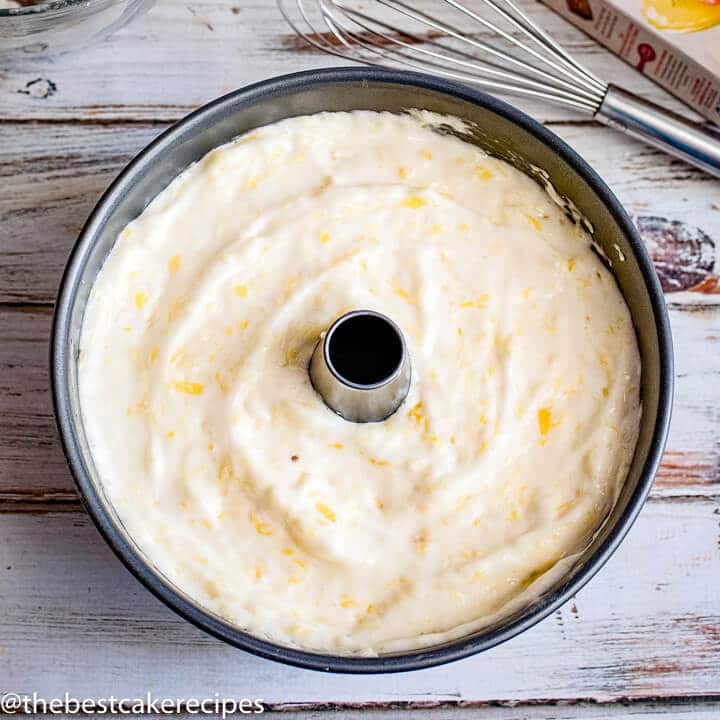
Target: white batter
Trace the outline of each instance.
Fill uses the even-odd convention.
[[[534,180],[454,137],[443,136],[413,117],[356,111],[296,118],[260,129],[213,151],[173,182],[121,234],[93,289],[83,328],[79,378],[84,419],[104,488],[130,533],[158,569],[200,604],[255,634],[283,643],[334,653],[374,653],[418,647],[461,635],[538,594],[566,559],[584,548],[615,501],[631,460],[638,432],[640,360],[629,312],[611,275],[592,252],[590,236],[570,221]],[[327,409],[308,381],[307,363],[322,330],[351,309],[373,309],[390,316],[404,331],[413,365],[413,383],[403,407],[387,421],[375,424],[349,423]]]

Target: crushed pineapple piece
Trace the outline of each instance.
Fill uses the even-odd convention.
[[[148,301],[148,297],[146,293],[142,291],[135,292],[134,300],[136,307],[140,310],[142,310]]]
[[[553,419],[552,411],[550,407],[539,408],[537,416],[538,426],[541,437],[541,445],[545,445],[547,441],[547,435],[551,429],[557,426],[558,422]]]
[[[261,520],[255,513],[251,512],[249,515],[250,522],[253,524],[257,533],[264,536],[268,536],[272,535],[272,530],[270,526],[266,523]]]
[[[401,206],[406,207],[412,209],[417,209],[427,204],[426,200],[420,197],[415,195],[411,195],[406,198],[401,202]]]
[[[234,477],[234,472],[232,466],[229,462],[225,461],[220,464],[218,469],[217,482],[221,485],[225,485],[228,481]]]
[[[190,382],[186,381],[179,381],[174,383],[174,388],[179,392],[192,395],[198,395],[202,394],[204,390],[204,386],[199,383]]]
[[[318,512],[327,520],[331,522],[335,522],[336,516],[333,510],[326,505],[322,503],[318,502],[315,507]]]
[[[427,419],[423,411],[423,402],[420,400],[417,404],[412,407],[408,413],[408,417],[414,420],[417,425],[421,424]]]
[[[526,217],[530,223],[534,228],[536,231],[540,231],[542,228],[540,221],[536,218],[530,215],[526,215]]]

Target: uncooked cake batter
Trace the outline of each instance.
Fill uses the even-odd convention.
[[[79,378],[85,425],[104,488],[126,527],[154,566],[202,605],[261,638],[339,654],[409,649],[462,635],[538,594],[558,561],[582,551],[610,510],[627,473],[638,433],[640,361],[630,314],[612,276],[593,252],[590,239],[532,179],[467,143],[426,126],[420,116],[356,112],[294,118],[259,129],[209,153],[172,183],[122,232],[93,289],[84,323]],[[340,315],[354,309],[374,309],[394,319],[405,335],[414,373],[406,403],[384,423],[354,424],[332,413],[311,387],[306,366],[321,333]]]

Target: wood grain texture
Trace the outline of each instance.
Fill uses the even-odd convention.
[[[653,702],[644,701],[596,703],[584,701],[568,701],[531,703],[434,702],[413,701],[392,703],[390,707],[381,706],[377,703],[341,703],[313,704],[312,709],[305,706],[288,703],[265,704],[265,713],[275,713],[279,720],[327,720],[329,716],[334,720],[402,720],[410,711],[412,720],[523,720],[616,720],[620,718],[631,718],[635,720],[716,720],[720,715],[720,702],[710,698],[694,698],[673,701]],[[181,711],[173,716],[173,720],[196,720],[197,716]],[[162,720],[168,716],[149,713],[143,716],[143,720]],[[57,720],[72,720],[73,715],[57,715]]]
[[[716,720],[720,715],[720,703],[711,700],[703,702],[693,701],[658,703],[639,702],[635,703],[607,703],[596,705],[583,702],[578,703],[528,704],[523,703],[497,706],[483,703],[463,704],[443,704],[438,707],[424,707],[411,704],[413,720],[502,720],[614,720],[631,717],[636,720]],[[353,709],[342,707],[334,712],[332,717],[344,720],[401,720],[406,717],[408,704],[390,710],[361,708]],[[292,710],[282,706],[278,709],[295,720],[326,720],[325,710]]]
[[[4,342],[0,350],[3,393],[0,397],[0,486],[6,501],[29,508],[46,503],[51,495],[64,503],[72,498],[72,485],[58,446],[47,387],[47,337],[51,319],[49,309],[36,306],[53,302],[65,260],[84,221],[98,197],[124,164],[163,129],[164,125],[132,124],[40,124],[0,123],[0,226],[2,234],[0,273],[0,303],[7,303],[0,317]],[[702,285],[716,277],[720,214],[709,190],[719,185],[704,175],[649,149],[638,151],[636,144],[604,128],[567,125],[554,128],[604,175],[643,230],[668,294],[676,343],[678,372],[676,408],[669,450],[657,482],[657,492],[718,493],[720,479],[720,297]]]
[[[420,702],[479,702],[544,701],[579,698],[598,701],[651,698],[666,695],[691,697],[715,694],[720,687],[720,610],[718,599],[720,510],[716,501],[697,499],[692,501],[658,500],[648,504],[623,545],[593,581],[571,602],[537,626],[492,651],[447,667],[392,676],[323,676],[255,658],[212,639],[174,615],[140,586],[114,557],[84,514],[5,515],[0,518],[0,581],[3,609],[0,619],[0,689],[21,692],[37,690],[49,698],[68,691],[79,697],[137,697],[149,690],[161,697],[258,696],[271,703]]]
[[[156,135],[160,129],[152,126],[115,125],[111,127],[20,124],[1,124],[0,129],[0,250],[3,260],[0,266],[0,302],[29,303],[53,303],[65,261],[85,220],[104,189],[127,161]]]
[[[74,489],[58,441],[52,412],[47,368],[49,331],[52,318],[50,308],[43,306],[0,308],[0,395],[0,513],[4,505],[11,511],[40,509],[52,502],[62,502],[66,509],[73,509]],[[676,359],[676,394],[674,414],[667,451],[653,491],[658,497],[669,495],[693,495],[720,496],[720,308],[711,307],[698,311],[671,309],[671,320],[676,346],[682,349]]]
[[[48,59],[26,55],[0,66],[0,119],[122,119],[175,120],[200,104],[243,85],[280,74],[341,64],[341,60],[306,49],[293,35],[280,14],[274,0],[161,0],[151,11],[105,41],[80,51]],[[608,79],[622,78],[626,87],[684,113],[689,111],[641,74],[629,72],[627,66],[560,17],[536,3],[526,0],[522,5],[571,52],[597,74]],[[545,120],[576,119],[580,116],[564,109],[536,102],[515,101],[518,105]],[[417,0],[413,5],[429,6],[434,0]]]
[[[84,222],[99,196],[125,164],[160,132],[166,125],[128,124],[94,125],[0,123],[0,251],[4,255],[0,270],[0,303],[53,303],[66,258]],[[720,263],[718,259],[720,231],[720,182],[698,171],[601,126],[556,125],[553,130],[582,153],[608,183],[635,219],[653,256],[669,301],[675,305],[720,304],[720,294],[716,286]]]

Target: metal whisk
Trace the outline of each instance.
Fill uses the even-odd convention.
[[[604,82],[578,62],[511,0],[475,0],[472,7],[458,0],[428,0],[410,3],[399,0],[365,0],[357,4],[344,0],[277,0],[281,11],[292,28],[310,44],[328,53],[367,64],[412,69],[477,85],[489,91],[538,98],[591,114],[600,122],[619,129],[690,163],[720,178],[720,129],[713,131],[647,101],[615,85]]]

